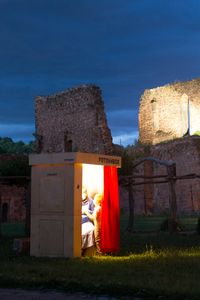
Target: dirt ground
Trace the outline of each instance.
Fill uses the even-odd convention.
[[[58,293],[60,292],[46,290],[42,291],[30,291],[18,289],[0,289],[0,300],[64,300],[68,299],[73,300],[83,299],[90,300],[105,300],[126,299],[131,299],[126,297],[124,297],[118,298],[106,296],[99,296],[91,295],[80,293]],[[130,298],[132,299],[136,300],[140,300],[139,298]]]

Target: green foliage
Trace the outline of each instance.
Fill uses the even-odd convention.
[[[12,158],[8,160],[4,160],[0,161],[0,176],[30,176],[31,170],[31,169],[28,162],[28,156],[13,156],[13,158],[11,157]]]
[[[200,236],[200,218],[198,218],[196,227],[196,231]]]
[[[121,153],[122,165],[121,169],[119,170],[119,174],[122,175],[131,175],[132,171],[132,169],[134,162],[135,159],[134,156],[130,155],[126,149],[123,149],[125,150]]]
[[[4,153],[15,154],[26,154],[31,153],[35,151],[35,143],[36,142],[32,141],[27,144],[26,144],[22,141],[14,142],[11,138],[7,137],[3,137],[5,138],[0,137],[0,154],[6,154]]]
[[[11,138],[7,137],[2,138],[1,136],[0,138],[0,153],[1,157],[0,164],[0,176],[30,176],[30,168],[28,162],[28,154],[34,152],[35,150],[35,143],[36,142],[32,141],[27,144],[26,144],[22,141],[14,142]]]
[[[170,231],[168,232],[173,231],[173,232],[176,231],[182,231],[183,229],[183,227],[181,223],[177,221],[174,221],[169,218],[166,219],[161,223],[160,228],[161,231]]]
[[[25,224],[23,223],[2,223],[1,226],[1,232],[2,236],[7,237],[25,237]]]
[[[142,157],[147,156],[147,154],[149,150],[149,145],[145,145],[141,144],[138,140],[135,140],[133,145],[129,145],[125,147],[120,147],[116,148],[113,154],[116,155],[121,156],[122,160],[122,166],[120,170],[119,168],[119,175],[123,175],[123,176],[127,175],[132,175],[133,169],[134,164],[140,159],[142,159]]]

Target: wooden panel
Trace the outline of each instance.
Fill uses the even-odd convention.
[[[39,200],[40,198],[39,205],[40,212],[63,212],[64,210],[64,193],[65,189],[64,184],[64,178],[58,177],[54,176],[49,176],[41,178],[40,183]]]
[[[61,220],[40,220],[39,227],[39,251],[41,256],[63,256],[64,254],[64,230],[63,221]]]

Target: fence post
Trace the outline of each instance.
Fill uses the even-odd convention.
[[[176,230],[177,228],[177,223],[176,225],[177,219],[177,209],[176,192],[175,188],[176,180],[176,165],[175,163],[171,164],[173,165],[167,166],[167,171],[169,178],[169,200],[170,212],[169,227],[169,231],[172,232]]]
[[[128,191],[129,207],[129,218],[127,230],[129,231],[133,231],[134,219],[134,204],[133,187],[133,183],[131,178],[129,178],[128,185]]]

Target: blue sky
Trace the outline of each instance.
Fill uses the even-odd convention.
[[[200,77],[200,0],[194,0],[53,0],[0,0],[0,136],[9,136],[16,140],[28,141],[33,140],[34,126],[34,98],[38,95],[49,95],[82,84],[92,83],[97,85],[101,88],[108,122],[114,141],[125,145],[133,143],[138,134],[138,111],[140,98],[145,89],[159,86],[179,80],[188,80]]]

